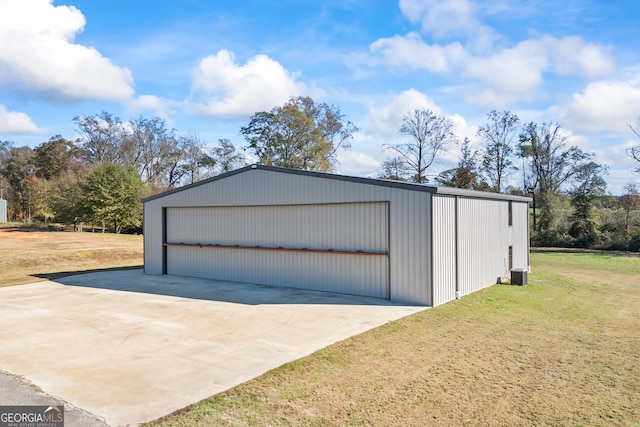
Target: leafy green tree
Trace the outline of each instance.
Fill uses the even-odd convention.
[[[493,190],[499,193],[502,191],[502,183],[504,179],[511,171],[515,170],[512,160],[514,149],[514,139],[518,136],[519,124],[519,117],[509,111],[499,112],[492,110],[487,114],[489,121],[478,129],[477,134],[484,139],[485,143],[482,161],[483,168],[483,172]]]
[[[472,152],[470,147],[468,138],[465,138],[461,148],[461,153],[459,158],[457,168],[446,170],[436,177],[436,181],[441,185],[451,187],[471,189],[485,189],[481,182],[476,160],[478,154],[476,151]]]
[[[309,97],[294,97],[282,106],[274,107],[270,112],[257,112],[252,116],[248,125],[241,128],[241,133],[249,144],[246,148],[256,156],[260,164],[316,171],[331,171],[337,161],[337,150],[350,148],[350,141],[358,128],[346,119],[339,108],[322,103],[317,104]]]
[[[430,110],[417,109],[403,116],[403,123],[400,128],[400,134],[407,138],[406,142],[398,144],[386,144],[384,147],[393,151],[402,161],[406,173],[403,177],[413,182],[424,183],[428,181],[426,174],[427,169],[433,164],[439,152],[445,150],[447,144],[456,143],[457,139],[452,131],[453,122],[445,116],[437,114]]]
[[[6,179],[12,190],[15,199],[13,204],[14,216],[18,219],[29,221],[31,220],[30,209],[30,198],[29,189],[27,185],[27,178],[35,173],[34,156],[33,149],[26,147],[12,147],[5,153],[6,157],[3,162],[2,170],[0,172]]]
[[[82,160],[82,150],[75,146],[73,142],[65,139],[59,135],[55,135],[48,142],[44,142],[34,149],[36,170],[37,175],[49,179],[59,175],[66,171],[74,171],[78,172],[84,168]]]
[[[78,173],[72,171],[68,171],[60,174],[50,180],[50,186],[54,189],[51,200],[52,209],[55,214],[55,220],[65,224],[73,224],[76,231],[82,231],[83,213],[83,195],[84,181],[87,177],[86,172]]]
[[[52,186],[50,181],[45,178],[34,175],[31,175],[25,178],[25,184],[29,197],[30,217],[41,220],[46,224],[55,217],[55,212],[53,202],[54,192],[57,190]]]
[[[577,169],[574,179],[576,183],[574,187],[570,192],[571,196],[571,203],[575,209],[570,219],[572,222],[568,233],[574,238],[581,239],[583,243],[579,246],[589,246],[594,243],[597,237],[596,232],[596,226],[593,213],[593,202],[596,197],[604,195],[606,188],[606,183],[602,176],[607,173],[607,168],[594,162],[590,162],[582,165]]]
[[[119,164],[111,164],[107,163],[95,167],[88,176],[83,188],[82,206],[84,215],[89,222],[102,225],[103,233],[107,225],[112,225],[116,233],[120,233],[124,227],[140,227],[142,219],[142,209],[140,200],[144,186],[134,166],[126,166]]]

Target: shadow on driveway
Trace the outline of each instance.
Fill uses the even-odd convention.
[[[123,271],[136,270],[143,269],[143,265],[139,265],[135,266],[103,268],[75,271],[67,271],[50,273],[34,274],[30,276],[34,277],[54,281],[66,277],[78,275],[96,273],[116,271]]]
[[[69,286],[77,286],[91,288],[132,292],[202,300],[234,303],[247,305],[276,304],[352,305],[397,306],[407,306],[411,304],[397,304],[385,299],[309,290],[235,282],[167,275],[159,276],[144,274],[142,269],[126,268],[128,269],[107,269],[94,271],[78,272],[73,275],[67,274],[50,280]]]

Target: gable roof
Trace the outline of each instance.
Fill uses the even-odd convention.
[[[143,203],[154,200],[173,194],[191,189],[199,186],[208,184],[239,174],[249,172],[253,170],[264,170],[274,172],[314,177],[316,178],[337,180],[351,182],[416,191],[476,198],[490,199],[509,200],[523,202],[530,202],[531,198],[519,196],[448,187],[439,187],[423,184],[372,178],[359,177],[320,172],[302,170],[271,166],[259,165],[254,164],[213,177],[142,199]]]

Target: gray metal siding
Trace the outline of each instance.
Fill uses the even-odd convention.
[[[512,202],[512,219],[513,227],[512,236],[513,254],[512,256],[513,268],[529,268],[529,235],[528,231],[529,227],[529,207],[528,203]]]
[[[244,245],[270,247],[306,248],[310,249],[379,252],[388,252],[388,203],[359,203],[312,205],[296,205],[172,208],[167,208],[167,241],[177,243],[215,243],[223,245]]]
[[[159,275],[163,274],[162,255],[163,246],[162,235],[162,211],[161,207],[150,205],[145,203],[143,212],[144,218],[143,228],[144,244],[144,273],[149,274]]]
[[[259,169],[250,170],[186,190],[147,200],[145,204],[145,271],[152,274],[162,274],[162,239],[160,235],[162,207],[188,207],[283,205],[322,204],[364,202],[389,202],[389,265],[390,297],[392,301],[431,305],[430,262],[430,193],[342,180],[326,179],[310,176]],[[273,275],[278,273],[284,278],[287,270],[274,270]],[[367,267],[354,267],[353,271],[361,270]]]
[[[509,246],[508,217],[508,201],[474,199],[458,197],[458,272],[460,295],[466,295],[480,289],[496,283],[498,277],[509,276],[508,261]]]
[[[388,203],[350,203],[346,204],[176,208],[167,208],[167,242],[174,243],[235,245],[252,247],[347,251],[377,252],[388,253]],[[388,298],[388,255],[335,254],[302,252],[276,252],[263,249],[169,246],[167,272],[171,274],[247,282]]]
[[[435,195],[432,197],[433,209],[433,220],[432,224],[433,242],[433,305],[436,306],[455,299],[456,277],[456,212],[456,200],[455,196]]]
[[[168,274],[271,285],[350,294],[382,298],[387,298],[387,268],[388,264],[385,256],[372,256],[261,251],[240,249],[200,248],[192,247],[168,247]]]

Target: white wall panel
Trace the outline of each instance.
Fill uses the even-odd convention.
[[[508,258],[509,254],[508,209],[508,201],[458,197],[458,272],[459,286],[461,295],[466,295],[480,289],[496,283],[499,277],[509,277]]]
[[[512,260],[513,264],[513,268],[529,268],[529,207],[528,203],[512,202],[513,222],[513,234],[512,238],[513,250]]]
[[[433,220],[432,224],[433,242],[433,305],[436,306],[455,299],[456,279],[456,214],[455,210],[456,200],[455,196],[437,195],[432,195],[433,211]]]

